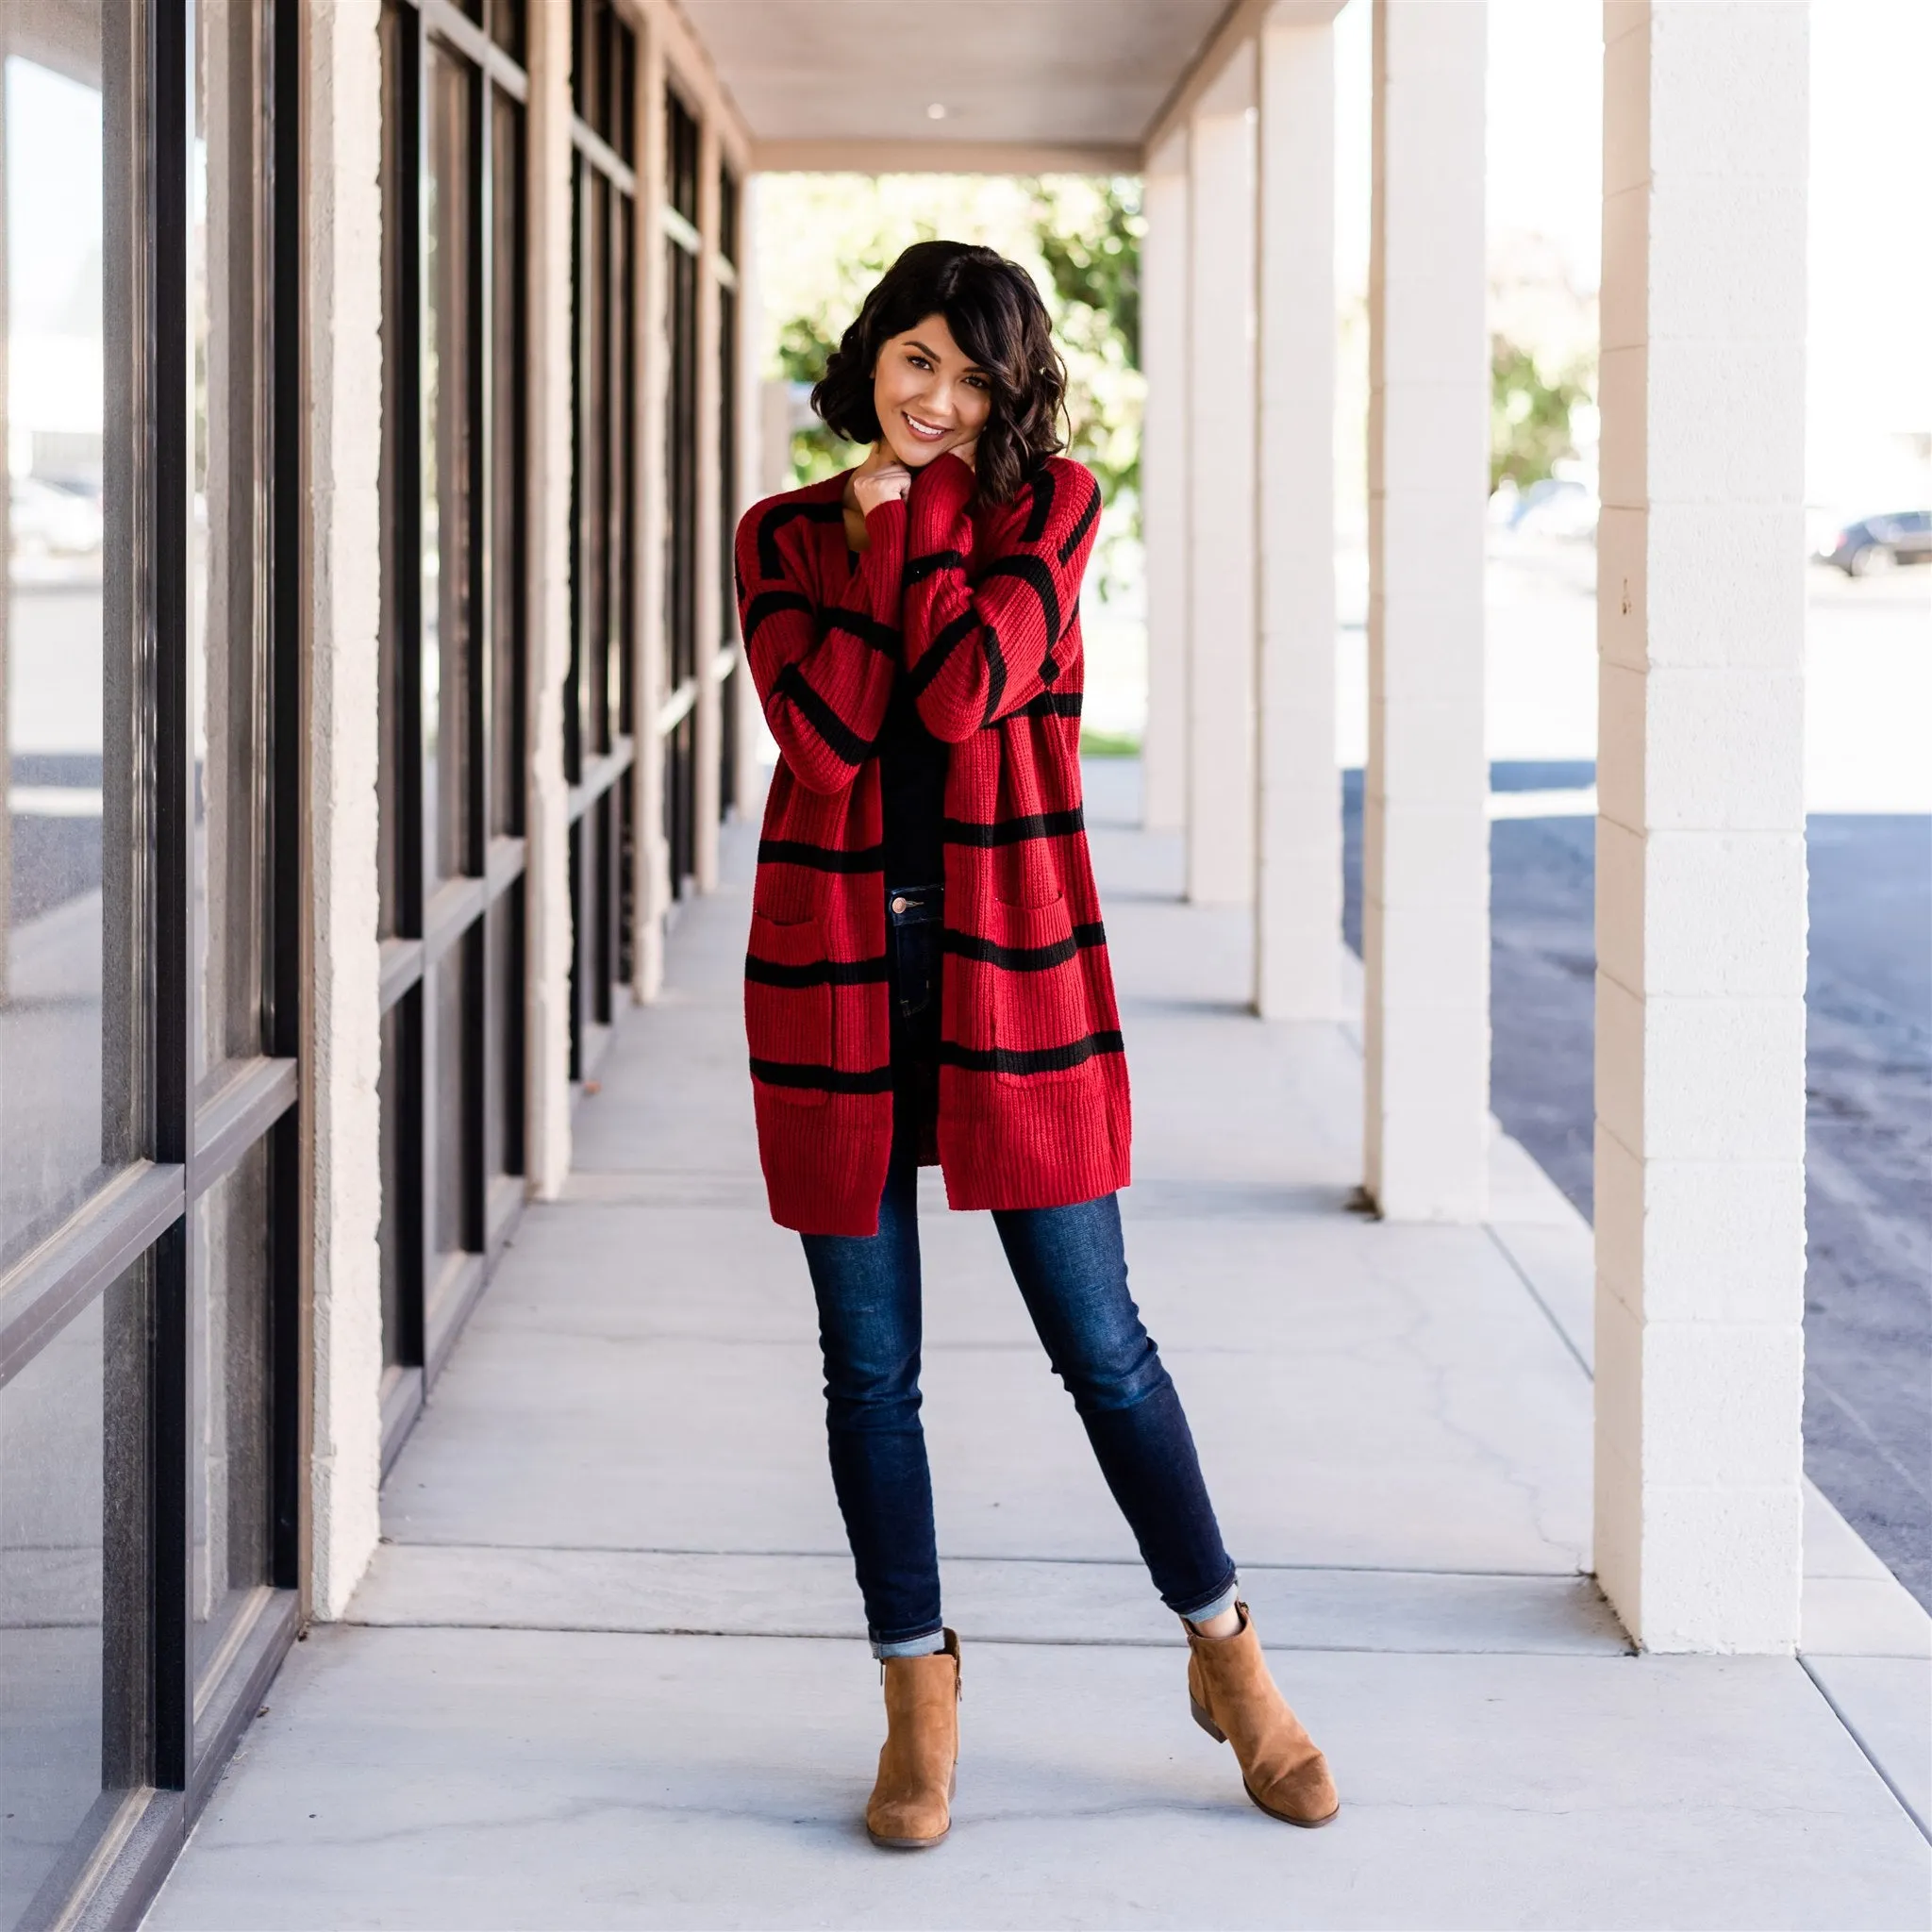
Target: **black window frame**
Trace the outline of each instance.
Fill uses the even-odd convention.
[[[681,900],[694,891],[697,872],[698,734],[697,704],[700,679],[708,673],[707,642],[698,636],[700,369],[702,239],[700,229],[702,122],[674,81],[667,81],[664,97],[665,201],[659,216],[664,237],[665,335],[663,629],[666,694],[656,724],[663,741],[664,824],[673,900]]]
[[[528,463],[522,381],[528,339],[528,75],[512,54],[523,18],[513,0],[491,0],[489,23],[448,0],[383,0],[385,261],[381,844],[386,883],[378,1003],[383,1028],[384,1166],[385,1322],[381,1408],[386,1476],[524,1208],[525,958]],[[439,878],[430,844],[436,808],[427,796],[423,642],[424,334],[426,325],[428,84],[432,58],[454,62],[467,91],[462,294],[470,331],[459,404],[465,413],[462,625],[439,644],[446,675],[461,652],[464,780],[455,866]],[[509,342],[498,340],[498,125],[502,102],[513,103],[519,159],[508,237]],[[455,1174],[454,1247],[439,1247],[437,1188]],[[458,974],[453,1027],[437,1009],[441,974]],[[500,422],[499,396],[515,413]],[[456,1118],[439,1101],[453,1092]],[[504,467],[513,486],[498,494]]]
[[[196,1087],[195,771],[191,708],[190,538],[194,494],[190,244],[195,115],[192,0],[131,0],[102,9],[108,339],[110,410],[125,409],[120,526],[134,557],[125,594],[108,599],[105,620],[133,651],[130,774],[142,891],[130,904],[130,930],[108,937],[143,964],[149,1007],[127,1077],[142,1095],[133,1154],[30,1249],[0,1270],[0,1389],[21,1375],[81,1316],[124,1285],[132,1299],[108,1382],[108,1405],[140,1406],[135,1471],[106,1537],[104,1657],[102,1793],[24,1912],[23,1928],[75,1919],[109,1902],[131,1922],[159,1885],[298,1628],[306,1563],[304,1378],[308,1345],[300,1201],[302,805],[305,474],[300,288],[299,7],[296,0],[258,0],[252,19],[259,150],[247,185],[262,246],[252,266],[263,441],[252,460],[267,508],[249,566],[261,579],[263,737],[255,744],[262,815],[260,1048]],[[195,1205],[259,1149],[268,1181],[263,1251],[266,1579],[231,1620],[205,1679],[197,1663],[193,1607],[196,1379],[192,1284],[201,1257]]]
[[[564,704],[572,946],[568,1077],[579,1084],[595,1073],[634,970],[634,810],[629,774],[636,761],[637,515],[641,484],[636,434],[641,273],[636,136],[641,50],[637,29],[610,0],[574,0],[572,153],[573,233],[571,646]]]

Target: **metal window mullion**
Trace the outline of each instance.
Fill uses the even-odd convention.
[[[302,337],[301,20],[298,0],[268,0],[270,42],[266,147],[270,242],[269,310],[270,403],[268,735],[263,750],[269,803],[266,902],[269,968],[263,1053],[293,1062],[295,1101],[271,1127],[268,1230],[270,1469],[269,1473],[270,1580],[277,1589],[305,1589],[308,1487],[304,1479],[310,1343],[305,1292],[299,1105],[302,1088],[301,904],[307,870],[303,841],[303,711],[300,676],[305,628],[303,520],[305,458]]]
[[[575,150],[627,194],[636,192],[636,172],[582,117],[573,116],[572,140]]]
[[[466,869],[480,879],[485,875],[493,801],[492,776],[495,619],[493,597],[495,508],[492,493],[496,321],[494,279],[494,92],[488,69],[478,69],[471,82],[475,110],[470,151],[472,227],[466,285],[475,332],[464,405],[470,415],[470,618],[463,642],[471,664],[467,724],[471,744]],[[462,987],[459,1104],[462,1108],[459,1222],[464,1248],[483,1250],[488,1140],[491,991],[486,899],[466,943],[469,953]]]
[[[428,165],[427,34],[421,9],[412,9],[398,22],[398,165],[401,233],[414,243],[399,248],[400,392],[408,397],[413,433],[399,435],[397,492],[402,530],[398,587],[408,602],[398,612],[398,691],[399,922],[403,935],[421,940],[429,874],[425,782],[423,639],[426,611],[423,574],[425,438],[432,432],[424,399],[425,341],[428,326],[427,208],[423,187]],[[425,974],[401,1005],[396,1028],[399,1145],[397,1158],[399,1296],[398,1362],[419,1368],[423,1357],[431,1223],[425,1203],[432,1164],[426,1092],[429,991]]]
[[[412,0],[413,5],[427,25],[520,103],[527,101],[528,85],[526,71],[495,42],[490,35],[450,0]]]
[[[192,497],[191,413],[193,396],[188,271],[193,127],[192,0],[154,0],[148,15],[152,112],[150,205],[152,373],[150,437],[153,543],[155,774],[154,937],[154,1154],[159,1163],[181,1166],[192,1180],[192,772],[187,575]],[[162,1788],[186,1790],[193,1756],[192,1414],[191,1214],[183,1213],[160,1235],[153,1251],[150,1402],[152,1507],[152,1781]]]

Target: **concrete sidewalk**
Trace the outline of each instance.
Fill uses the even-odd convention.
[[[386,1543],[346,1624],[317,1627],[292,1656],[148,1922],[153,1927],[1108,1926],[1924,1927],[1932,1911],[1932,1652],[1920,1607],[1814,1495],[1804,1660],[1634,1657],[1590,1579],[1589,1231],[1513,1142],[1498,1141],[1495,1223],[1473,1229],[1365,1224],[1343,1208],[1357,1169],[1359,1061],[1349,1027],[1264,1025],[1241,1012],[1246,920],[1180,905],[1178,842],[1130,831],[1132,767],[1095,766],[1089,801],[1137,1091],[1136,1186],[1123,1198],[1137,1293],[1187,1401],[1224,1526],[1283,1685],[1332,1757],[1345,1807],[1329,1831],[1287,1831],[1246,1804],[1231,1757],[1189,1722],[1178,1632],[1155,1597],[1010,1284],[987,1216],[947,1216],[936,1183],[926,1196],[926,1411],[950,1618],[965,1641],[962,1761],[952,1840],[924,1858],[876,1853],[858,1824],[882,1724],[876,1679],[825,1469],[812,1304],[795,1238],[769,1224],[758,1180],[738,1008],[752,842],[734,834],[729,885],[679,922],[664,1001],[629,1019],[577,1118],[577,1171],[564,1203],[531,1209],[385,1491]]]

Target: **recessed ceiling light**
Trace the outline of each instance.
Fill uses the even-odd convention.
[[[947,114],[947,108],[942,103],[935,102],[928,106],[926,112],[929,119],[935,121],[944,120]]]

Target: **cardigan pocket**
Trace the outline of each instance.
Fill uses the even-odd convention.
[[[792,1107],[818,1108],[827,1104],[837,1061],[831,968],[818,918],[780,922],[755,908],[745,972],[745,1013],[752,1073],[765,1098]]]
[[[1086,1078],[1095,1046],[1091,1035],[1091,1009],[1079,950],[1064,895],[1058,895],[1044,904],[1022,906],[992,898],[989,905],[992,958],[990,965],[994,1071],[1000,1080],[1024,1086]]]

